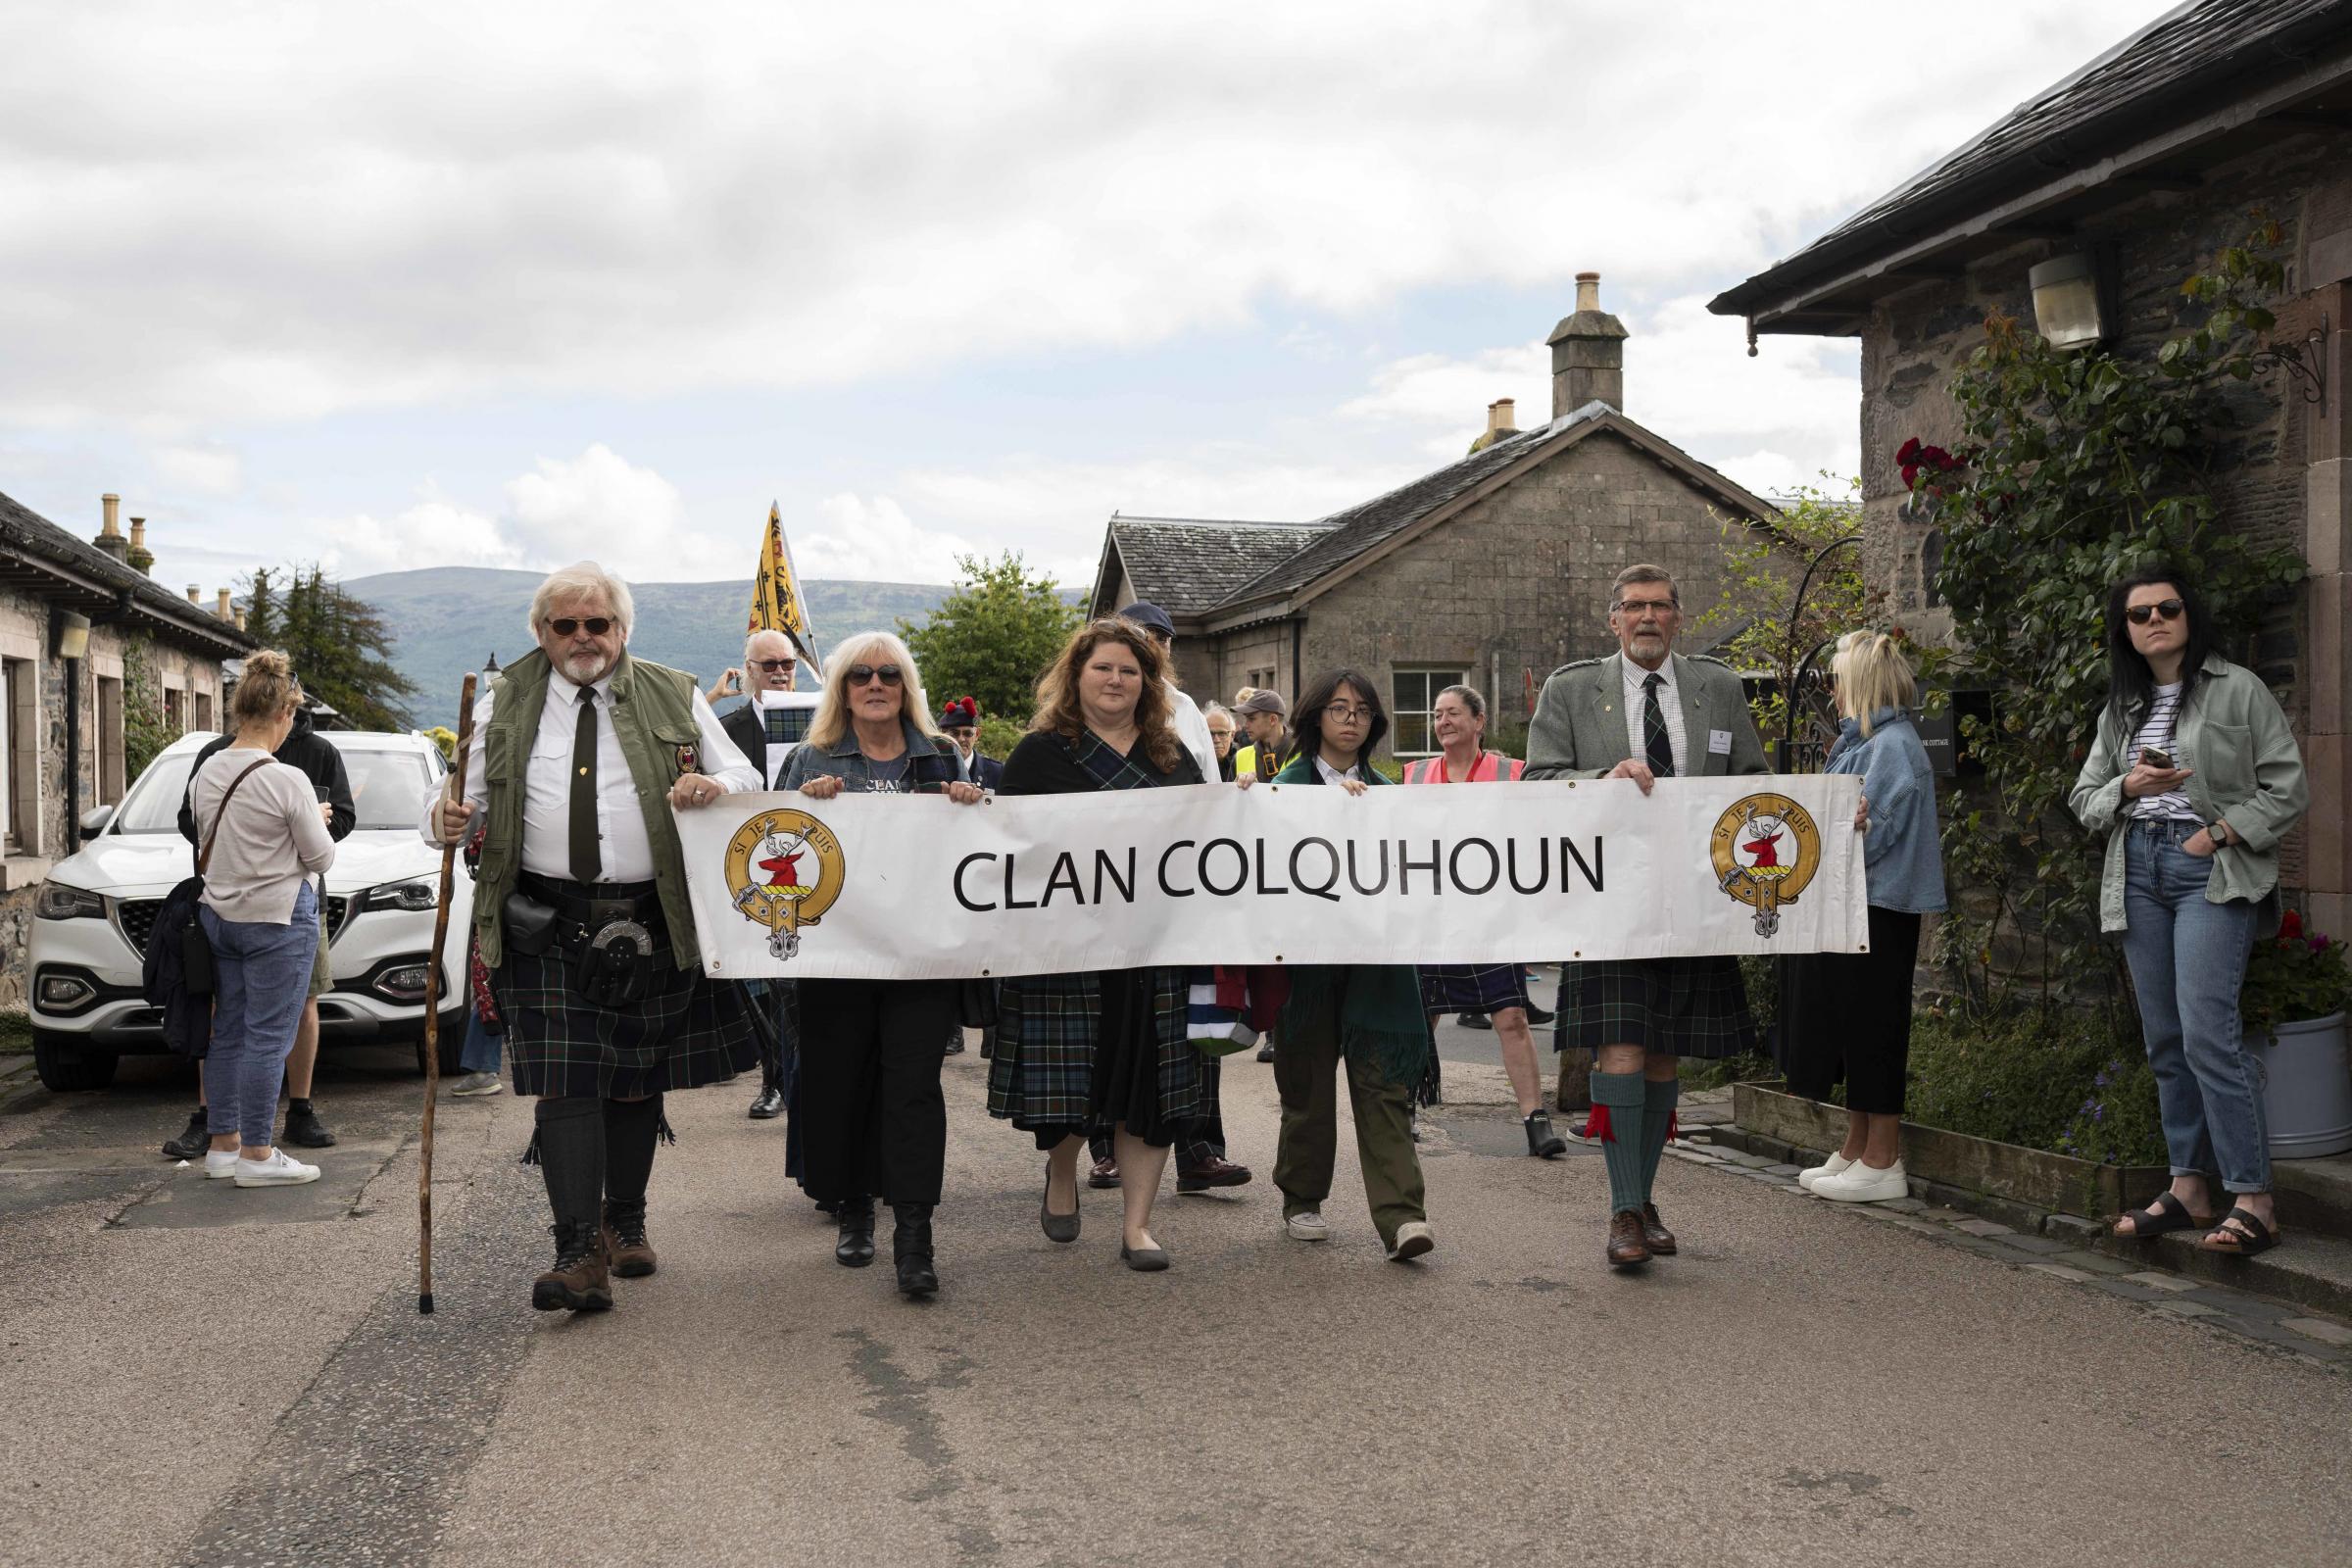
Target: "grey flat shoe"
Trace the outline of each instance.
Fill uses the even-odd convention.
[[[1123,1243],[1120,1250],[1121,1258],[1132,1270],[1146,1272],[1166,1270],[1170,1264],[1170,1256],[1166,1250],[1159,1248],[1131,1249]]]
[[[1042,1229],[1051,1241],[1065,1244],[1075,1242],[1080,1237],[1081,1215],[1075,1210],[1065,1215],[1055,1215],[1049,1210],[1047,1199],[1041,1197],[1040,1219]],[[1050,1195],[1051,1174],[1049,1169],[1046,1189]]]

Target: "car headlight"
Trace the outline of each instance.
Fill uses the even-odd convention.
[[[36,915],[41,918],[59,920],[84,917],[105,918],[104,900],[95,892],[50,881],[42,884],[34,900]]]
[[[433,910],[438,905],[438,892],[434,883],[423,880],[409,880],[380,885],[368,891],[362,904],[363,910],[388,909],[416,912]]]

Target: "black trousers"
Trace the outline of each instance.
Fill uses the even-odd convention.
[[[955,982],[828,980],[800,981],[801,1044],[794,1127],[802,1133],[806,1191],[822,1202],[876,1195],[891,1202],[938,1203],[943,1187],[946,1126],[941,1041],[956,1014]]]

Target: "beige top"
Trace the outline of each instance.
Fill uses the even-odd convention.
[[[224,920],[288,924],[304,876],[325,871],[335,859],[335,849],[309,776],[291,765],[270,760],[238,788],[212,846],[201,902]],[[256,749],[231,745],[207,759],[192,783],[191,799],[200,848],[220,815],[221,802],[231,783],[257,760],[269,756]]]

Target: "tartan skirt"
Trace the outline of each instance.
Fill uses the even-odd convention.
[[[1473,1011],[1490,1013],[1511,1007],[1525,1008],[1529,1005],[1521,964],[1422,966],[1418,972],[1424,1011],[1431,1014]]]
[[[1162,1143],[1204,1113],[1202,1055],[1187,1039],[1189,992],[1184,968],[1151,969],[1151,1039],[1106,1037],[1101,1029],[1102,977],[1094,972],[1008,977],[999,982],[998,1018],[989,1084],[989,1114],[1028,1131],[1086,1128],[1104,1112],[1103,1097],[1150,1074],[1149,1119],[1115,1106],[1139,1137]]]
[[[516,1095],[628,1099],[720,1081],[758,1064],[758,1046],[740,984],[710,980],[699,968],[677,969],[665,931],[657,928],[650,994],[622,1007],[601,1007],[582,998],[570,987],[571,958],[559,949],[535,957],[509,947],[494,979]]]
[[[1560,1045],[1592,1049],[1614,1044],[1641,1044],[1648,1053],[1715,1059],[1756,1051],[1757,1039],[1737,958],[1727,956],[1647,959],[1586,961],[1575,964],[1576,985],[1563,984]],[[1567,1009],[1572,1001],[1575,1010],[1572,1024]]]

